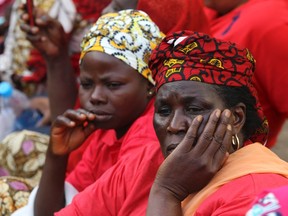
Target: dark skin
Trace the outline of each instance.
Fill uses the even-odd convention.
[[[55,120],[57,116],[61,114],[66,110],[74,107],[77,97],[78,92],[75,73],[68,53],[68,36],[65,32],[61,24],[56,20],[50,17],[45,13],[37,9],[34,11],[35,19],[35,26],[31,27],[28,23],[29,17],[27,13],[23,13],[22,18],[23,22],[21,25],[22,30],[27,33],[27,38],[32,44],[42,55],[46,61],[47,69],[47,88],[51,113],[51,121]],[[65,89],[65,91],[59,91],[59,85],[61,89]]]
[[[207,6],[207,7],[217,11],[220,14],[218,15],[223,15],[238,7],[244,3],[245,3],[249,0],[203,0],[205,6]]]
[[[121,138],[127,131],[131,125],[144,111],[153,95],[148,94],[152,87],[150,83],[136,71],[128,65],[116,58],[100,52],[94,51],[86,54],[81,63],[79,98],[83,109],[73,110],[68,110],[62,115],[58,116],[52,126],[50,140],[49,148],[47,152],[46,160],[35,203],[34,210],[35,215],[39,215],[43,216],[50,215],[64,207],[65,203],[64,192],[64,185],[67,162],[69,154],[80,146],[90,134],[99,128],[104,129],[115,129],[117,138]]]
[[[105,14],[113,12],[117,12],[126,9],[135,9],[137,8],[138,0],[112,0],[110,4],[106,7],[103,9],[102,14]]]
[[[147,215],[182,215],[181,203],[189,194],[197,192],[207,185],[212,178],[222,166],[230,154],[234,152],[231,143],[232,135],[236,134],[240,135],[242,141],[241,129],[245,121],[245,105],[241,103],[231,109],[227,109],[215,90],[212,85],[198,82],[186,81],[178,81],[165,84],[158,91],[155,104],[154,127],[158,138],[160,142],[162,151],[166,159],[160,167],[150,192]]]

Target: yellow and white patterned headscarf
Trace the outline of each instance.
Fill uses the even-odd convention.
[[[111,13],[101,16],[86,35],[83,38],[81,46],[82,49],[80,59],[80,63],[87,52],[94,51],[104,52],[121,60],[136,70],[153,84],[155,84],[150,70],[148,67],[148,61],[152,51],[161,41],[164,36],[155,23],[151,20],[147,14],[142,11],[128,9],[130,10],[125,10],[115,13]]]

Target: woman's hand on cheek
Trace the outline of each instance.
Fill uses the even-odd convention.
[[[166,190],[180,201],[186,198],[190,194],[198,191],[205,187],[222,166],[229,155],[227,151],[230,147],[232,134],[230,122],[231,122],[231,113],[228,109],[222,112],[217,109],[210,116],[207,123],[203,121],[203,116],[199,116],[194,119],[184,138],[174,151],[168,156],[160,167],[154,184]],[[204,128],[200,136],[198,131],[202,122],[204,124]]]
[[[60,156],[63,156],[68,154],[72,151],[80,146],[92,132],[96,130],[96,125],[92,122],[96,119],[94,114],[82,109],[76,110],[67,110],[64,114],[57,117],[53,124],[51,129],[50,144],[49,148],[52,154]]]

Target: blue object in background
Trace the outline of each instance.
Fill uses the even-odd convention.
[[[8,82],[1,82],[0,85],[0,96],[3,97],[7,98],[11,97],[13,92],[13,88],[11,84]]]
[[[41,119],[43,116],[40,112],[34,109],[29,108],[24,110],[23,110],[20,115],[16,117],[15,126],[15,130],[20,130],[32,128],[37,126],[37,124]]]

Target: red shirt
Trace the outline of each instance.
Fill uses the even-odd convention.
[[[224,185],[206,199],[199,207],[196,212],[194,216],[214,216],[218,215],[225,216],[241,216],[245,215],[257,195],[262,191],[267,188],[283,186],[288,184],[288,179],[280,175],[274,174],[249,174],[232,181]]]
[[[160,0],[162,1],[156,0],[138,0],[137,9],[142,10],[147,13],[150,17],[157,25],[163,33],[167,34],[182,30],[190,30],[202,32],[209,33],[209,27],[207,24],[207,20],[203,8],[203,4],[202,0],[180,0],[182,1],[176,0]]]
[[[231,41],[248,48],[256,59],[256,69],[255,73],[256,85],[260,100],[269,123],[270,131],[269,139],[267,145],[270,147],[275,144],[276,139],[286,118],[288,118],[288,99],[287,95],[288,85],[288,69],[287,65],[288,53],[288,45],[287,41],[288,29],[288,7],[287,0],[247,0],[249,1],[230,12],[222,16],[218,17],[212,12],[208,10],[206,11],[210,21],[212,35],[217,38]]]
[[[155,134],[152,122],[154,109],[153,108],[153,103],[151,102],[146,112],[134,122],[126,134],[119,140],[116,139],[115,132],[111,130],[105,131],[99,130],[89,137],[88,142],[90,142],[81,160],[73,172],[68,176],[67,181],[71,183],[76,189],[82,192],[75,196],[72,203],[54,215],[60,216],[65,215],[70,216],[83,215],[87,216],[92,215],[121,215],[126,216],[131,214],[136,215],[145,215],[148,199],[150,189],[159,166],[163,162],[163,157],[160,149],[160,145]]]

